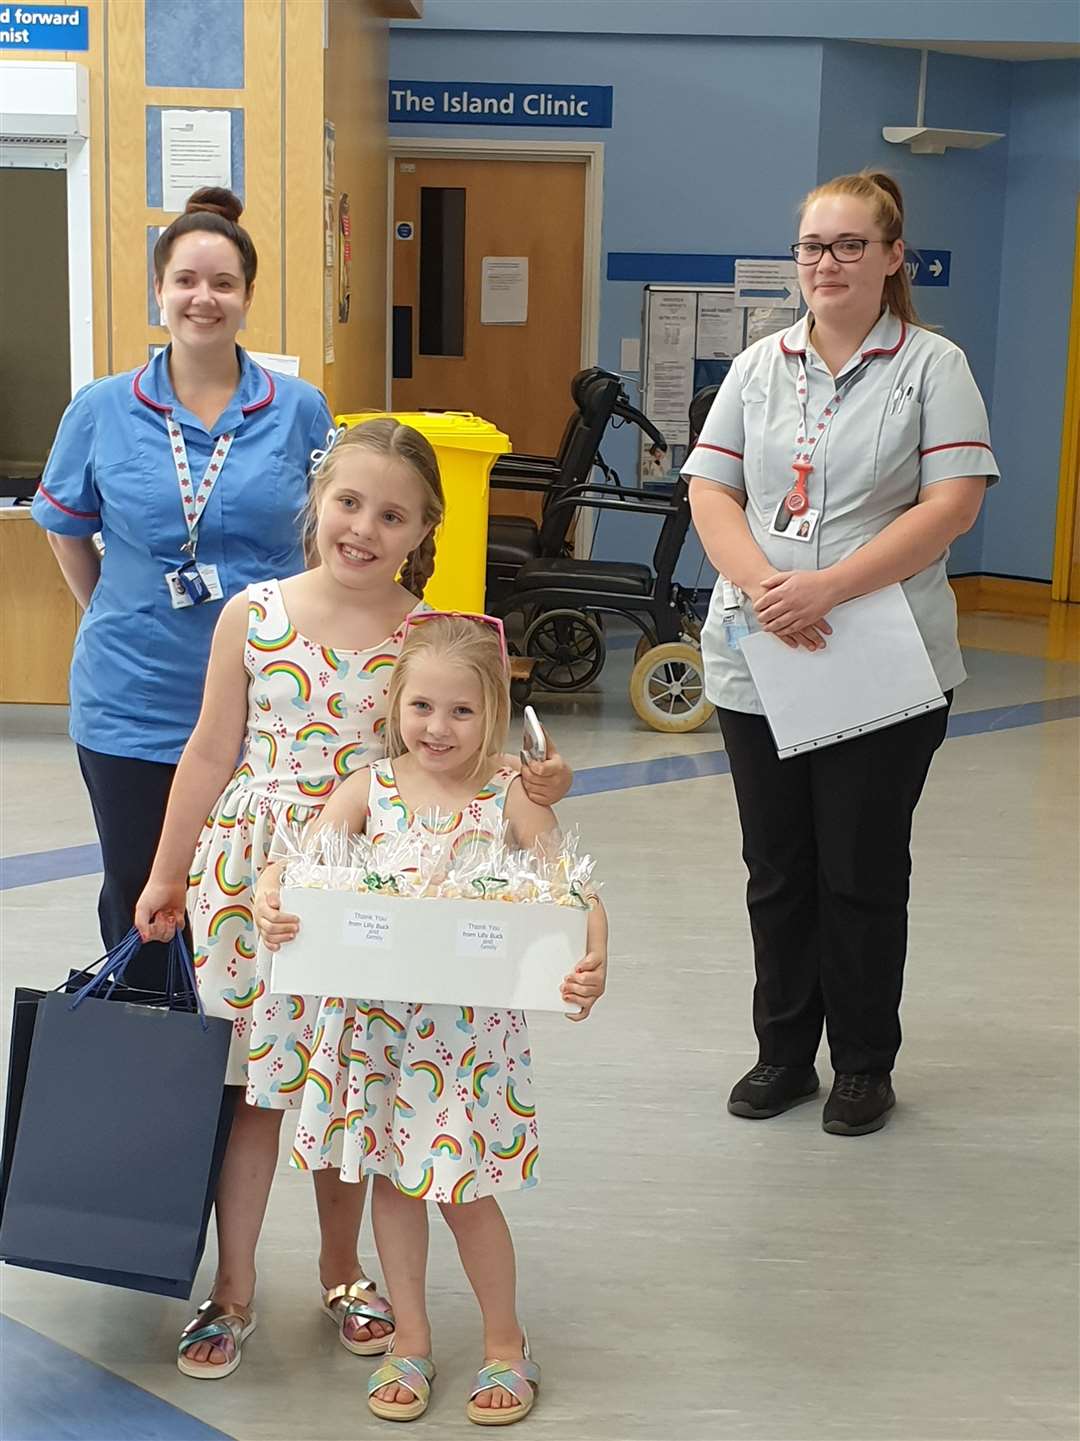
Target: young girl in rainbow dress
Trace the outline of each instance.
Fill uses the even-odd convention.
[[[319,1009],[316,1041],[303,1094],[293,1160],[302,1169],[339,1166],[343,1182],[373,1177],[373,1225],[397,1325],[390,1359],[369,1379],[369,1407],[380,1418],[405,1422],[424,1414],[435,1375],[425,1297],[428,1221],[425,1199],[439,1203],[482,1311],[485,1355],[467,1398],[466,1414],[478,1425],[507,1425],[525,1418],[533,1404],[540,1377],[516,1312],[514,1249],[497,1196],[535,1184],[538,1145],[528,1033],[522,1011],[327,997]],[[388,759],[359,770],[338,789],[313,829],[338,826],[374,839],[430,825],[429,811],[440,813],[439,831],[453,848],[490,834],[505,820],[515,844],[526,848],[557,825],[551,809],[530,799],[502,755],[510,708],[508,668],[500,621],[431,613],[410,618],[389,693]],[[591,896],[586,956],[563,983],[562,997],[584,1020],[606,986],[607,918],[596,896]],[[281,911],[279,862],[265,868],[255,896],[255,922],[271,951],[295,937],[300,922]]]
[[[391,419],[378,419],[339,434],[315,461],[305,526],[320,563],[298,576],[251,585],[225,605],[215,633],[200,718],[178,766],[155,864],[137,908],[136,922],[144,939],[167,940],[190,913],[199,988],[207,1012],[232,1020],[233,1038],[226,1083],[241,1088],[215,1201],[219,1259],[214,1286],[180,1339],[177,1364],[184,1375],[219,1380],[239,1366],[244,1342],[254,1329],[255,1252],[276,1164],[281,1116],[301,1101],[319,999],[269,994],[268,977],[257,968],[252,894],[280,822],[302,823],[316,815],[344,777],[382,752],[388,687],[408,616],[426,608],[419,599],[434,569],[435,533],[445,506],[436,458],[425,437]],[[348,1350],[361,1355],[383,1353],[393,1330],[393,1314],[356,1259],[364,1189],[345,1184],[329,1169],[314,1177],[321,1241],[322,1304]],[[567,791],[570,772],[557,758],[525,779],[542,797]]]

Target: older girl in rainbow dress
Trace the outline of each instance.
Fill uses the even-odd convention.
[[[467,1395],[466,1414],[477,1425],[511,1425],[529,1414],[541,1378],[517,1316],[514,1247],[497,1197],[535,1183],[538,1146],[528,1033],[521,1010],[326,998],[319,1011],[318,1038],[301,1105],[294,1161],[301,1168],[335,1166],[346,1182],[374,1176],[372,1223],[397,1322],[392,1354],[368,1381],[369,1407],[379,1418],[408,1422],[426,1411],[435,1374],[426,1304],[427,1200],[439,1204],[482,1312],[485,1357]],[[517,845],[529,846],[557,825],[551,809],[530,799],[502,754],[510,709],[508,668],[501,624],[486,617],[432,615],[411,618],[389,691],[388,759],[357,772],[338,790],[314,829],[337,825],[377,839],[426,826],[432,810],[453,818],[439,829],[453,849],[506,823]],[[607,916],[592,896],[585,956],[563,982],[562,997],[584,1020],[606,987]],[[265,868],[255,896],[255,920],[270,949],[295,937],[300,923],[280,910],[278,862]]]
[[[251,897],[280,822],[302,823],[318,813],[341,779],[381,752],[388,686],[408,615],[424,608],[420,599],[435,566],[435,531],[445,508],[437,461],[425,437],[387,417],[343,433],[315,466],[307,515],[307,537],[320,563],[292,579],[254,584],[226,604],[215,633],[200,718],[177,768],[158,853],[134,917],[144,939],[168,940],[189,910],[200,990],[207,1012],[229,1018],[235,1030],[226,1083],[245,1090],[235,1115],[216,1197],[218,1267],[212,1291],[180,1338],[178,1367],[192,1378],[219,1379],[235,1370],[254,1324],[255,1253],[274,1173],[282,1114],[299,1105],[319,1003],[311,997],[273,995],[256,963]],[[348,1350],[361,1355],[382,1353],[393,1330],[393,1315],[356,1259],[364,1188],[341,1184],[336,1170],[315,1176],[323,1305]],[[558,798],[569,788],[569,771],[557,756],[527,778],[540,799]]]

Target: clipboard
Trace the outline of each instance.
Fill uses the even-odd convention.
[[[895,584],[837,606],[827,617],[834,630],[823,651],[793,650],[769,632],[757,631],[739,641],[782,760],[872,732],[946,705],[946,701],[901,584]]]

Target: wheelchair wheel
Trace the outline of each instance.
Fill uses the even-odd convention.
[[[670,642],[647,650],[635,666],[630,683],[630,698],[637,715],[654,730],[670,733],[689,732],[700,728],[714,715],[715,708],[705,695],[703,663],[699,649],[684,642]]]
[[[525,633],[523,647],[526,655],[535,659],[532,676],[533,682],[551,690],[574,691],[582,689],[591,683],[602,670],[606,656],[606,646],[602,633],[592,617],[580,611],[565,609],[543,613],[534,620]]]

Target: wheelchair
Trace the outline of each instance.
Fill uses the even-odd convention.
[[[530,678],[514,680],[511,695],[517,705],[526,703],[534,685],[557,691],[578,691],[590,685],[603,670],[607,649],[602,623],[604,615],[616,615],[632,623],[640,632],[630,684],[630,700],[638,717],[653,730],[679,734],[700,729],[714,716],[715,708],[707,698],[700,647],[701,624],[693,605],[693,593],[672,581],[690,524],[689,482],[680,475],[668,498],[603,483],[580,483],[551,503],[552,508],[606,510],[654,516],[662,520],[651,567],[631,562],[582,560],[562,555],[529,560],[521,568],[508,594],[498,601],[494,612],[504,617],[520,612],[524,624],[523,653],[533,661]],[[690,406],[691,441],[695,441],[718,387],[710,386],[696,394]]]

